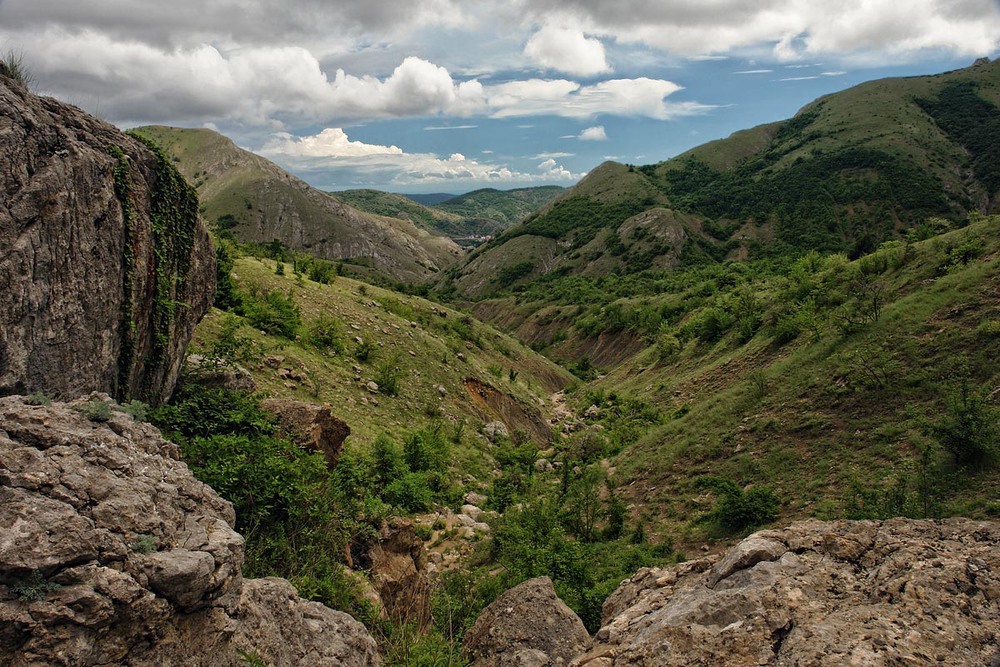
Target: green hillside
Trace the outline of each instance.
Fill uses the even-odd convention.
[[[361,261],[396,279],[410,282],[427,280],[461,256],[461,250],[448,239],[419,228],[408,220],[362,212],[309,186],[263,158],[237,147],[231,140],[210,130],[151,126],[138,128],[135,132],[156,142],[173,158],[179,170],[197,188],[205,220],[242,242],[268,243],[276,239],[288,247],[327,259],[344,259]]]
[[[349,190],[332,193],[334,197],[358,209],[372,213],[409,220],[418,226],[449,237],[466,247],[474,246],[481,242],[483,237],[495,235],[549,202],[565,189],[558,186],[539,187],[507,190],[481,189],[462,195],[454,196],[432,205],[421,204],[406,196],[372,190]]]
[[[814,250],[861,255],[934,215],[956,221],[968,211],[995,212],[1000,208],[996,135],[1000,122],[1000,63],[987,63],[939,75],[874,81],[814,101],[789,120],[736,133],[728,139],[708,143],[662,163],[638,167],[608,163],[591,172],[582,182],[471,256],[464,267],[453,272],[450,282],[460,293],[476,298],[524,284],[544,274],[637,273],[648,269],[691,266],[724,260],[784,256]],[[525,255],[510,244],[523,235],[555,240],[556,251]],[[675,211],[662,222],[641,224],[634,218],[656,209]],[[518,277],[513,281],[500,280],[504,269]]]

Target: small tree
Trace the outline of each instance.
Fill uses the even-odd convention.
[[[932,433],[945,450],[951,453],[957,465],[983,469],[993,463],[996,457],[1000,432],[997,425],[998,415],[996,410],[990,406],[982,392],[973,392],[967,382],[963,382],[959,392],[947,397],[944,414],[932,428]]]

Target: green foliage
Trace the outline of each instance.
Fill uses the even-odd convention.
[[[523,223],[513,228],[500,237],[499,242],[527,234],[557,239],[572,234],[573,246],[578,249],[593,239],[602,228],[616,228],[626,219],[641,212],[645,207],[644,202],[628,200],[610,204],[603,203],[587,197],[573,196],[556,201],[544,214],[528,216]]]
[[[932,428],[932,433],[944,449],[951,454],[956,464],[979,469],[988,467],[995,463],[1000,450],[1000,413],[988,403],[986,390],[974,392],[967,383],[963,383],[958,391],[953,393],[947,397],[944,411]]]
[[[704,477],[697,480],[697,485],[712,490],[717,498],[716,505],[707,517],[724,531],[730,533],[742,533],[773,521],[778,517],[779,501],[771,489],[766,487],[754,487],[744,490],[731,480],[715,477]]]
[[[131,547],[136,553],[145,554],[157,552],[157,541],[154,535],[142,534],[137,536]]]
[[[38,570],[32,570],[26,577],[14,580],[9,586],[10,590],[20,601],[27,602],[35,602],[45,599],[49,594],[63,588],[59,584],[49,581]]]
[[[345,353],[345,328],[341,321],[325,313],[321,313],[308,327],[307,339],[312,345],[326,352],[341,355]]]
[[[249,296],[244,307],[247,320],[252,326],[265,332],[283,337],[290,340],[294,339],[301,325],[301,311],[292,294],[282,295],[279,291],[267,289],[257,286],[251,286]]]
[[[528,259],[505,267],[499,271],[495,280],[499,290],[507,287],[522,278],[531,274],[535,268],[535,264],[533,260]]]
[[[216,261],[216,289],[214,305],[220,309],[238,313],[244,312],[243,296],[237,288],[232,276],[235,260],[238,252],[234,243],[218,238],[215,243]]]
[[[368,341],[363,340],[356,343],[353,353],[353,355],[358,361],[363,363],[369,360],[374,350],[374,346]]]
[[[218,334],[207,347],[205,357],[207,363],[220,367],[251,363],[259,361],[263,354],[258,343],[248,336],[240,333],[241,329],[245,326],[244,320],[235,314],[227,313],[224,317]]]
[[[379,392],[392,396],[398,395],[400,387],[400,381],[402,372],[399,366],[401,356],[396,353],[381,360],[377,365],[375,371],[375,381],[378,385]]]
[[[241,663],[247,667],[270,667],[256,649],[242,650],[244,649],[237,649],[237,653],[240,659]]]
[[[34,392],[26,397],[25,401],[28,405],[39,406],[51,406],[53,400],[48,396],[41,392]]]
[[[111,404],[108,402],[95,397],[84,403],[74,406],[74,408],[90,421],[95,422],[105,422],[109,421],[112,415]]]
[[[171,403],[156,408],[151,415],[154,424],[172,439],[191,437],[209,437],[218,433],[254,438],[273,434],[275,430],[272,416],[259,409],[256,397],[245,392],[222,389],[210,389],[195,385],[183,385]]]
[[[142,422],[148,421],[151,409],[149,405],[139,400],[132,400],[117,406],[120,411],[131,416],[135,421]]]

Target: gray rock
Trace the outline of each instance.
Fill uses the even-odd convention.
[[[486,608],[467,632],[463,641],[463,656],[470,660],[473,667],[522,667],[565,664],[583,652],[590,638],[582,622],[556,594],[548,576],[529,580],[506,592]]]
[[[506,425],[501,421],[493,421],[486,424],[483,428],[483,434],[492,442],[496,442],[497,439],[509,437],[509,431]]]
[[[330,408],[291,399],[266,399],[260,402],[261,409],[273,415],[277,418],[281,434],[304,448],[324,454],[328,469],[334,469],[344,448],[345,441],[352,431],[344,421],[333,415]]]
[[[270,665],[366,667],[379,664],[375,643],[362,625],[347,615],[298,598],[290,583],[276,579],[243,581],[244,541],[231,527],[234,517],[232,506],[191,475],[174,444],[164,441],[156,429],[117,411],[107,423],[92,423],[66,403],[32,407],[17,397],[0,398],[0,644],[0,666],[127,664],[134,667],[203,665],[242,666],[238,651],[255,650]]]
[[[465,504],[460,509],[460,514],[470,517],[475,522],[479,520],[483,512],[479,507],[471,504]]]
[[[464,502],[467,504],[476,506],[481,507],[486,503],[487,499],[485,495],[478,493],[469,491],[465,494],[464,498]]]
[[[643,569],[624,583],[604,604],[603,625],[589,651],[572,662],[573,667],[670,667],[686,665],[896,665],[988,665],[996,652],[996,628],[1000,627],[1000,524],[958,518],[941,521],[895,519],[883,522],[798,522],[786,529],[760,531],[724,554],[663,569]]]
[[[63,399],[96,390],[157,405],[173,391],[193,329],[214,299],[215,255],[207,232],[199,217],[197,197],[178,174],[174,180],[157,175],[174,171],[170,161],[161,159],[142,142],[68,104],[36,95],[0,76],[0,192],[4,193],[0,214],[0,372],[0,395],[40,391]],[[163,238],[153,230],[151,201],[176,196],[179,203]],[[183,303],[163,321],[157,303]],[[171,258],[160,264],[156,257]]]

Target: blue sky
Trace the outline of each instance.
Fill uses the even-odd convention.
[[[511,0],[507,2],[444,0],[295,0],[276,7],[264,0],[126,0],[0,0],[0,46],[20,51],[36,75],[40,91],[74,103],[123,127],[150,123],[213,128],[325,190],[368,187],[400,192],[462,192],[478,188],[572,183],[606,159],[641,164],[655,162],[743,128],[788,117],[814,98],[875,78],[933,73],[965,66],[1000,49],[1000,6],[996,0],[846,0],[831,7],[804,0],[616,0]]]

